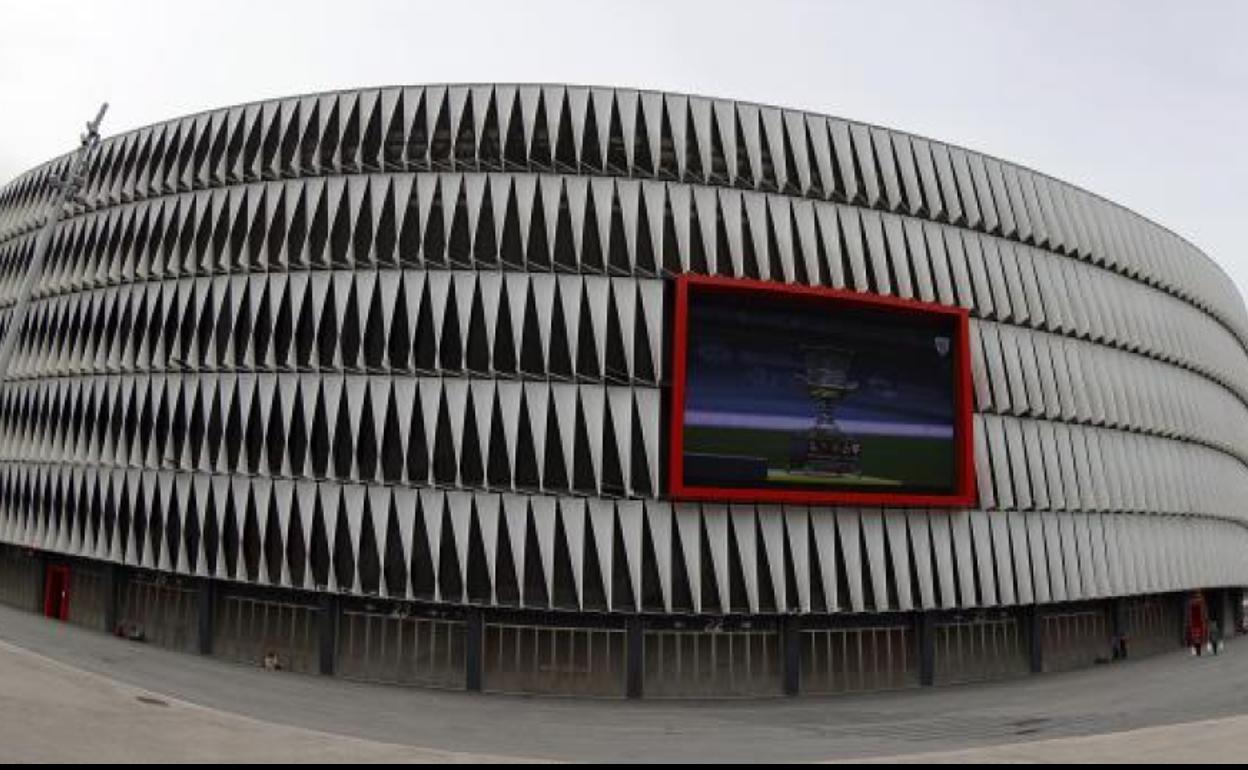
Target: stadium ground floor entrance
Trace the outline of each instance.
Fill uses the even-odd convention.
[[[47,565],[45,572],[44,586],[45,584],[43,612],[46,617],[62,620],[68,619],[70,602],[70,570],[68,565]]]
[[[169,574],[0,545],[0,602],[86,627],[186,653],[212,655],[248,665],[376,682],[476,691],[614,697],[681,698],[760,697],[882,691],[1009,678],[1081,667],[1182,649],[1188,624],[1191,593],[1157,594],[1072,603],[909,613],[708,617],[704,616],[595,614],[449,605],[287,590]],[[1227,615],[1216,626],[1226,637],[1236,632],[1243,589],[1203,590],[1206,603]]]

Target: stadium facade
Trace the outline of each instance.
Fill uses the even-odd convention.
[[[901,132],[805,112],[678,94],[557,84],[373,88],[280,99],[176,118],[103,141],[76,209],[58,225],[0,397],[0,601],[177,649],[354,678],[470,689],[662,697],[838,692],[940,684],[1088,665],[1126,636],[1132,656],[1179,646],[1193,591],[1229,631],[1248,572],[1248,314],[1230,279],[1178,235],[1086,191],[989,156]],[[970,505],[853,502],[673,494],[670,434],[685,406],[672,400],[676,288],[687,276],[823,289],[956,310],[968,317],[966,432]],[[10,314],[64,157],[24,174],[0,190],[0,301]],[[803,484],[811,475],[860,472],[830,455],[860,452],[857,441],[823,433],[800,450],[809,469],[772,476]],[[806,366],[828,378],[836,350]],[[700,459],[708,474],[735,467]]]

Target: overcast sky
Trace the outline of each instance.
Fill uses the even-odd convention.
[[[80,125],[104,99],[111,104],[104,131],[109,134],[198,110],[274,96],[364,85],[477,81],[544,81],[620,85],[693,92],[814,110],[928,135],[1022,163],[1116,200],[1182,234],[1217,260],[1248,289],[1248,1],[1116,0],[970,0],[859,2],[549,0],[405,2],[394,0],[270,0],[126,1],[0,0],[0,183],[74,144]]]

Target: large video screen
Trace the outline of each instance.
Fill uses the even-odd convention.
[[[904,301],[746,281],[682,278],[678,286],[675,404],[673,410],[673,492],[685,498],[933,505],[966,504],[969,493],[969,378],[965,345],[966,314],[959,310]]]

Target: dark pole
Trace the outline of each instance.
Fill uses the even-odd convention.
[[[919,646],[919,667],[920,685],[927,687],[933,686],[935,682],[936,652],[935,635],[935,614],[929,611],[916,613],[915,624],[917,631]]]
[[[474,607],[469,609],[466,614],[465,686],[468,691],[478,692],[482,690],[483,684],[484,632],[484,612],[479,608]]]
[[[198,652],[202,655],[211,655],[213,650],[215,611],[216,586],[210,578],[202,578],[198,584],[197,600],[198,616]]]
[[[1031,673],[1042,673],[1044,669],[1043,628],[1043,615],[1039,605],[1032,605],[1026,607],[1026,625],[1029,641],[1030,669]]]
[[[334,675],[336,667],[336,658],[338,623],[340,604],[339,598],[336,594],[324,593],[321,597],[319,613],[319,641],[320,645],[319,668],[320,673],[324,675]]]
[[[783,617],[782,624],[784,691],[786,695],[795,696],[800,694],[801,682],[801,628],[800,617],[793,615]]]
[[[626,679],[626,693],[628,698],[641,698],[643,694],[644,668],[644,622],[641,615],[633,614],[626,619],[626,656],[627,660]]]
[[[120,621],[122,600],[126,584],[125,568],[118,564],[111,564],[106,567],[106,588],[104,618],[104,630],[109,633],[115,632]]]

